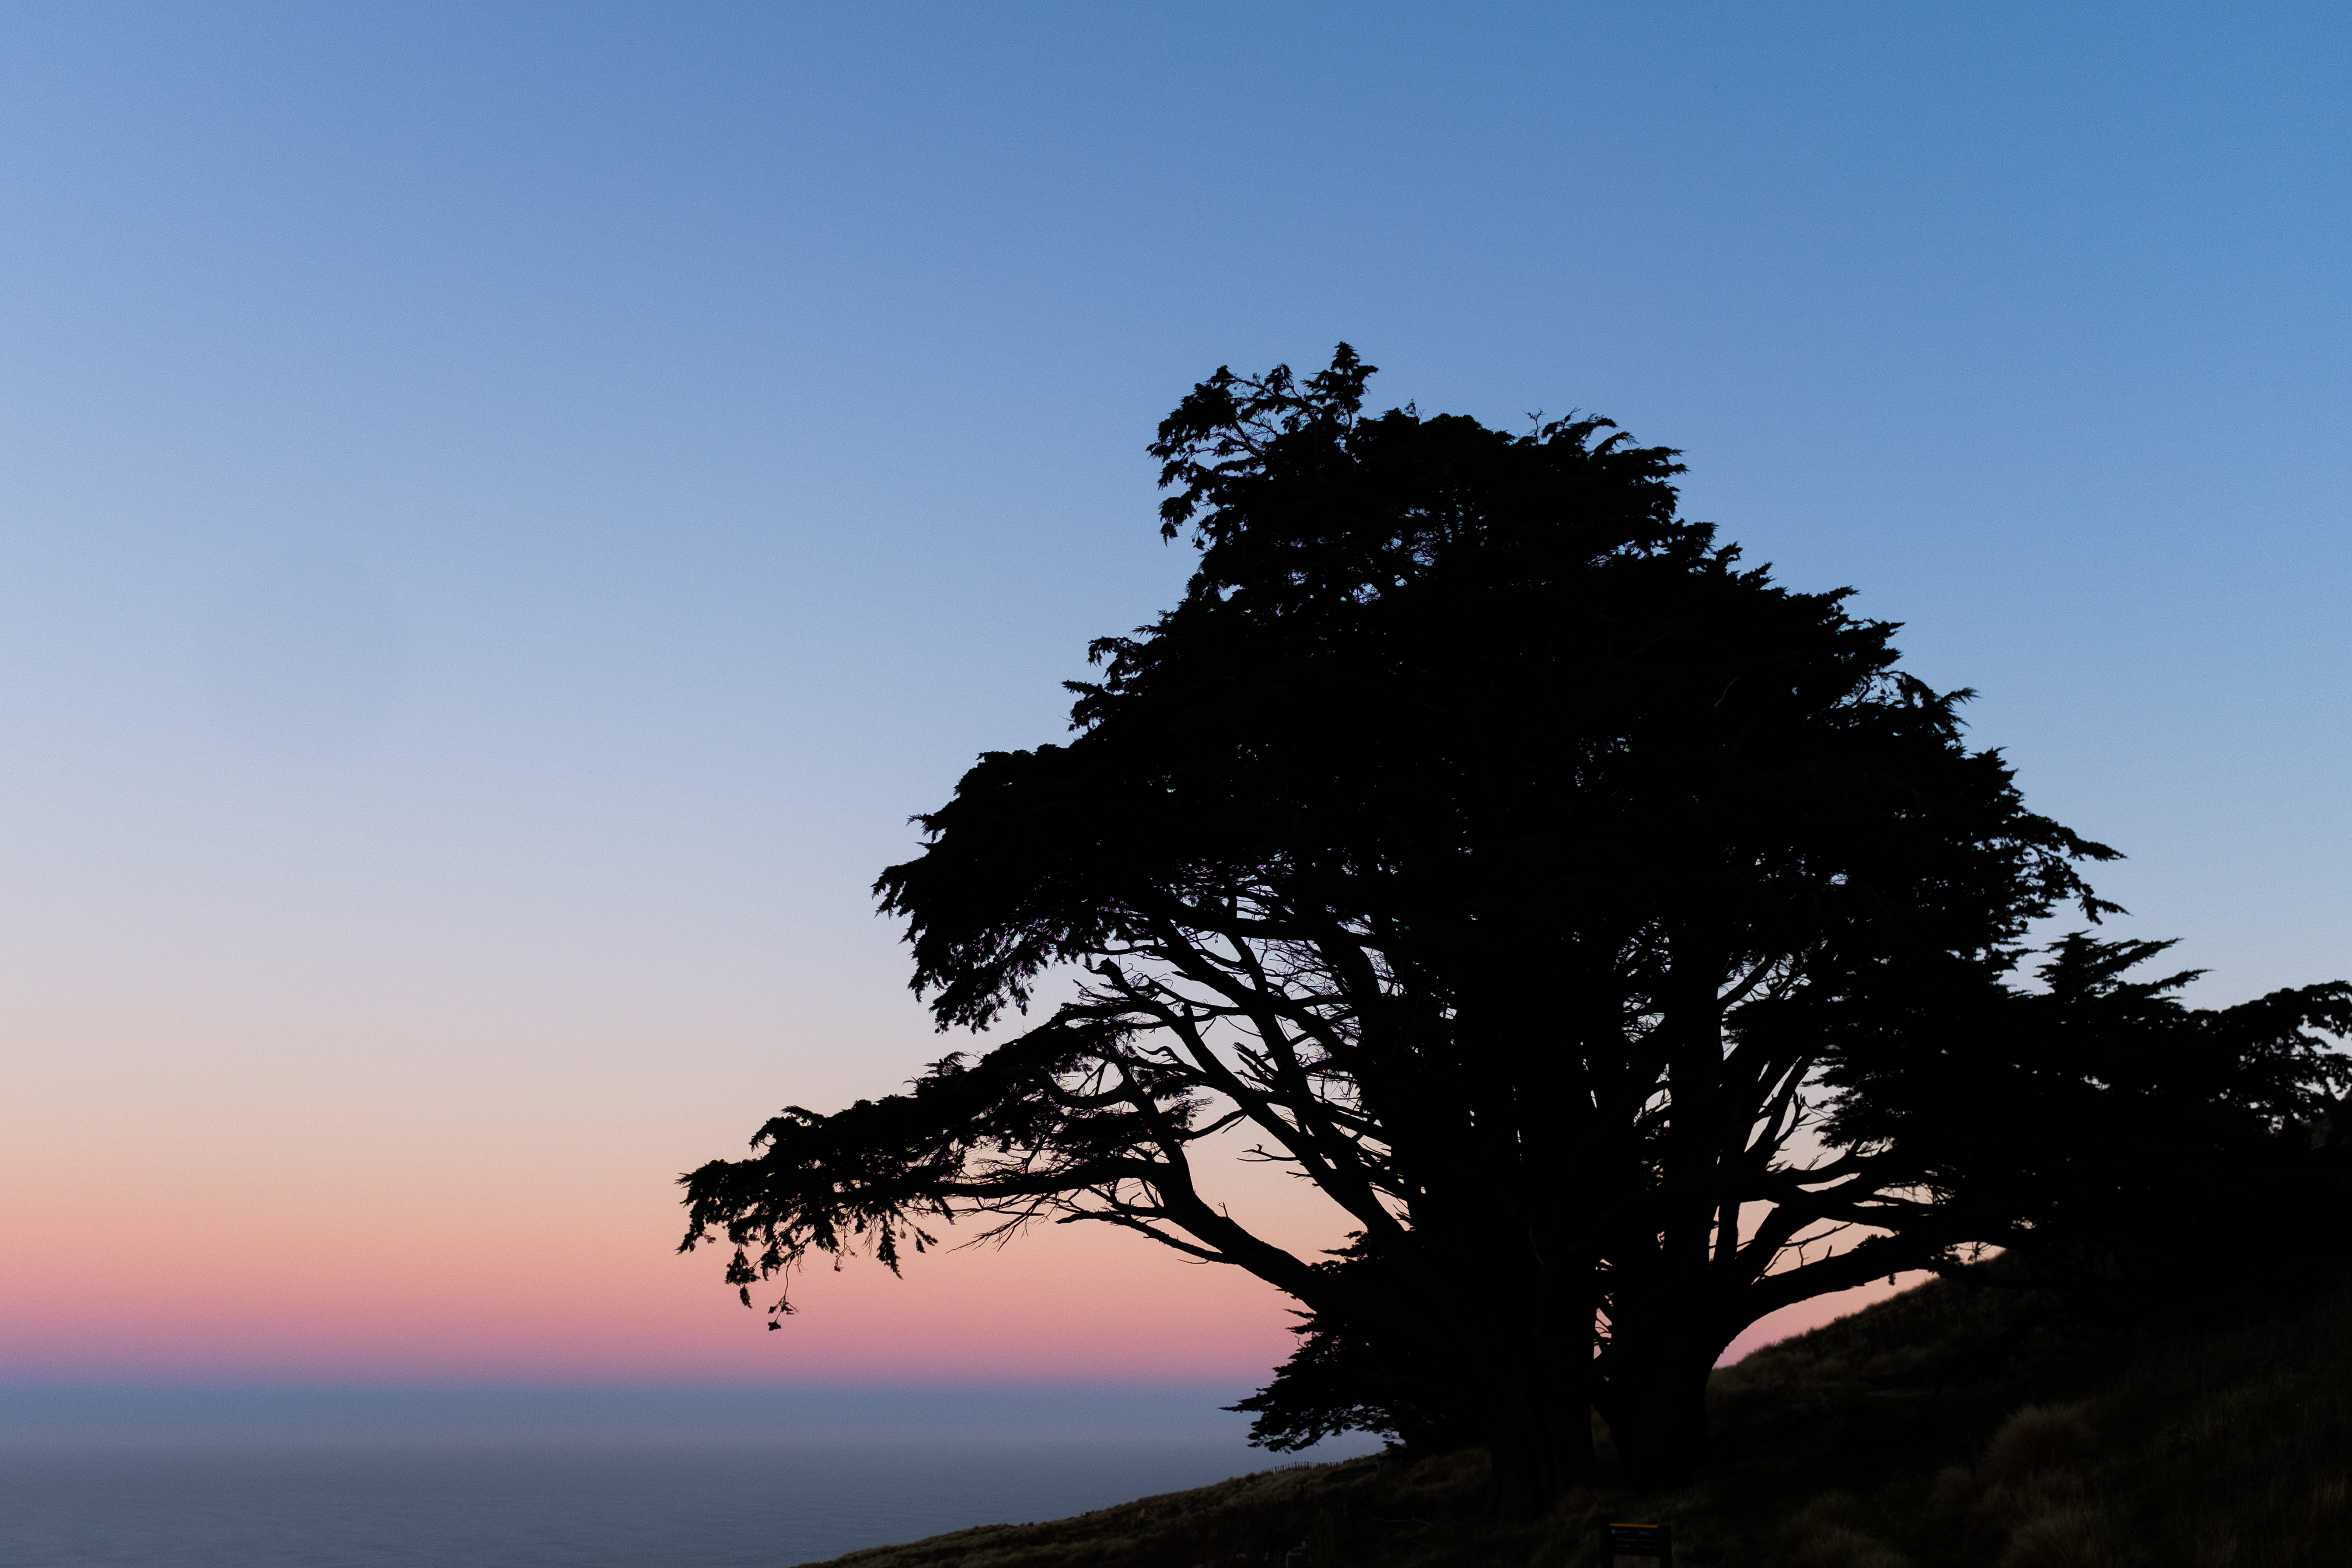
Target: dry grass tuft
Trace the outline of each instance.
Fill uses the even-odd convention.
[[[2232,1568],[2240,1557],[2239,1542],[2235,1533],[2227,1530],[2200,1533],[2196,1539],[2192,1561],[2195,1568]]]
[[[2016,1528],[2000,1560],[2000,1568],[2105,1568],[2113,1561],[2105,1545],[2105,1522],[2104,1513],[2090,1505],[2074,1504],[2036,1515]]]
[[[1784,1560],[1791,1568],[1909,1568],[1909,1560],[1885,1542],[1863,1531],[1843,1527],[1830,1527],[1790,1547]]]
[[[1934,1517],[1948,1519],[1964,1514],[1973,1508],[1978,1493],[1975,1473],[1965,1465],[1946,1466],[1938,1472],[1931,1488],[1928,1500],[1928,1510]]]
[[[2014,1531],[2036,1519],[2089,1506],[2088,1486],[2084,1477],[2073,1471],[2042,1470],[2013,1483],[1987,1489],[1978,1500],[1977,1513]]]
[[[2000,1428],[1989,1444],[1979,1473],[1987,1487],[2013,1486],[2041,1476],[2074,1469],[2088,1463],[2096,1449],[2084,1404],[2056,1405],[2029,1405],[2016,1412]]]
[[[1908,1568],[1908,1559],[1866,1530],[1866,1513],[1856,1500],[1844,1493],[1832,1491],[1815,1498],[1789,1520],[1782,1531],[1782,1561],[1790,1568]]]
[[[1969,1521],[1976,1539],[2007,1542],[2000,1562],[2002,1568],[2096,1568],[2111,1560],[2105,1546],[2105,1514],[2089,1482],[2098,1448],[2084,1405],[2029,1405],[2016,1411],[1996,1432],[1977,1467],[1948,1466],[1938,1473],[1927,1495],[1928,1512],[1935,1517]]]

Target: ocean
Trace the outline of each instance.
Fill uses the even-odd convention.
[[[840,1406],[869,1405],[852,1396],[767,1426],[692,1421],[694,1399],[581,1400],[577,1394],[540,1397],[534,1422],[531,1398],[382,1396],[356,1420],[332,1400],[216,1395],[208,1420],[132,1396],[89,1399],[0,1400],[0,1566],[35,1568],[782,1568],[982,1523],[1047,1520],[1291,1461],[1244,1446],[1236,1428],[1161,1392],[1115,1398],[992,1392],[935,1397],[895,1390],[877,1419],[845,1422]],[[1152,1412],[1184,1417],[1154,1428]],[[1316,1458],[1367,1450],[1360,1442]]]

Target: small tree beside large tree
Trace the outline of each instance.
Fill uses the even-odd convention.
[[[2004,995],[2029,923],[2063,907],[2102,912],[2076,868],[2113,853],[2026,809],[2002,759],[1963,743],[1955,692],[1937,692],[1899,669],[1890,625],[1849,615],[1843,592],[1791,592],[1676,510],[1676,455],[1583,417],[1507,434],[1459,416],[1360,412],[1369,367],[1344,346],[1321,374],[1212,376],[1160,426],[1164,533],[1200,550],[1182,600],[1144,629],[1097,642],[1066,743],[985,754],[922,826],[924,848],[876,884],[913,943],[915,984],[943,1028],[998,1026],[1047,983],[1071,988],[1039,1023],[936,1065],[905,1093],[824,1114],[790,1107],[760,1130],[751,1156],[692,1173],[688,1244],[723,1235],[742,1292],[817,1254],[869,1249],[893,1268],[957,1220],[1001,1232],[1040,1221],[1103,1223],[1270,1281],[1310,1313],[1329,1410],[1380,1407],[1491,1447],[1503,1510],[1535,1513],[1595,1464],[1587,1411],[1597,1406],[1638,1476],[1675,1479],[1704,1454],[1706,1374],[1737,1333],[1772,1310],[2007,1237],[1994,1205],[1949,1203],[1948,1142],[1893,1135],[1920,1107],[1824,1122],[1824,1076],[1898,1073],[1909,1035]],[[1321,1190],[1354,1238],[1341,1257],[1300,1257],[1205,1197],[1199,1163],[1233,1134]]]

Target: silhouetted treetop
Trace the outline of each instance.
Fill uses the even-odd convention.
[[[1775,919],[1803,921],[1948,889],[1964,899],[2006,877],[1995,907],[1946,909],[1982,945],[2013,940],[2028,910],[2084,893],[2071,861],[2101,851],[2022,808],[1996,754],[1958,759],[1958,702],[1896,671],[1892,624],[1852,619],[1839,593],[1791,595],[1675,510],[1675,452],[1634,445],[1605,418],[1560,419],[1515,436],[1457,416],[1359,415],[1367,367],[1343,345],[1331,368],[1298,384],[1285,367],[1251,380],[1223,370],[1185,399],[1151,447],[1178,492],[1162,507],[1165,532],[1191,523],[1202,558],[1180,604],[1150,626],[1091,645],[1101,679],[1074,686],[1073,744],[986,755],[943,809],[919,818],[930,847],[877,883],[886,910],[908,918],[916,972],[942,1024],[986,1025],[1042,971],[1197,908],[1272,936],[1313,906],[1402,932],[1462,903],[1467,856],[1513,846],[1586,893],[1633,894],[1671,844],[1727,858],[1720,871],[1750,882],[1775,865],[1791,879]],[[1910,845],[1974,857],[1895,889],[1872,879],[1867,840],[1910,824]],[[1966,793],[1979,818],[1963,840],[1915,792],[1948,761],[1973,780],[1933,804],[1948,811]],[[1845,821],[1852,864],[1826,870],[1820,840],[1791,855],[1790,813],[1821,832]]]

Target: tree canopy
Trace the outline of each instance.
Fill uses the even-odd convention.
[[[1343,344],[1326,371],[1210,377],[1159,428],[1163,532],[1199,550],[1183,597],[1145,628],[1095,642],[1066,742],[985,754],[921,826],[923,848],[875,884],[883,910],[906,921],[918,990],[942,1027],[997,1028],[1057,986],[1045,1017],[937,1063],[906,1092],[825,1115],[793,1106],[760,1129],[751,1156],[691,1173],[688,1245],[723,1235],[739,1289],[862,1247],[894,1268],[960,1219],[993,1235],[1039,1220],[1108,1224],[1274,1283],[1398,1405],[1492,1445],[1502,1506],[1533,1510],[1593,1462],[1585,1411],[1596,1404],[1636,1470],[1671,1478],[1700,1457],[1706,1372],[1740,1330],[1779,1306],[1952,1257],[2009,1219],[1950,1199],[1948,1143],[1913,1103],[1861,1110],[1863,1089],[1900,1074],[1911,1041],[1953,1049],[1949,1019],[2006,995],[2031,923],[2062,908],[2105,913],[2078,868],[2114,853],[2027,809],[2003,758],[1963,742],[1958,691],[1937,691],[1900,669],[1891,624],[1852,616],[1845,591],[1793,592],[1677,510],[1678,456],[1588,416],[1504,432],[1462,416],[1361,411],[1369,367]],[[1327,1195],[1355,1238],[1342,1257],[1298,1257],[1202,1195],[1204,1142],[1234,1132]]]

